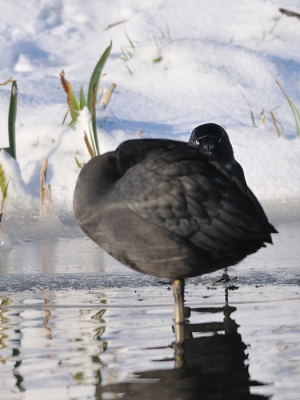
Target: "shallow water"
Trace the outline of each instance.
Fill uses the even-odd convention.
[[[185,337],[183,356],[181,344],[176,343],[172,325],[173,299],[169,284],[163,280],[138,274],[127,269],[100,250],[95,244],[80,234],[76,227],[71,225],[44,227],[32,221],[18,230],[6,224],[6,237],[11,242],[10,250],[0,251],[0,303],[0,398],[5,399],[191,399],[263,399],[273,395],[272,399],[298,399],[300,391],[300,270],[300,224],[296,217],[284,220],[279,218],[276,225],[281,235],[274,235],[274,246],[269,246],[243,261],[238,267],[230,268],[231,281],[227,284],[215,283],[222,271],[189,280],[186,286],[186,303],[191,313],[184,332],[177,333],[177,342],[180,335]],[[183,361],[186,368],[177,368]]]

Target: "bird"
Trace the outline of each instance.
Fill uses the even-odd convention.
[[[138,139],[128,140],[120,144],[116,150],[92,158],[81,170],[75,188],[73,203],[75,217],[82,230],[105,251],[126,266],[138,272],[171,280],[175,302],[174,307],[175,324],[184,324],[184,278],[199,276],[234,265],[272,241],[271,234],[278,232],[269,222],[260,204],[243,179],[242,171],[231,157],[232,148],[227,133],[222,130],[224,150],[220,160],[198,149],[196,143],[177,141],[166,139]],[[192,140],[198,140],[197,132],[202,129],[212,132],[218,131],[215,125],[207,128],[196,127],[191,136]],[[212,139],[206,139],[208,148],[214,145]]]

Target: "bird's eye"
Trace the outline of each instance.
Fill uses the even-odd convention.
[[[219,144],[222,140],[222,138],[218,138],[218,142]]]
[[[199,147],[200,143],[198,140],[197,140],[195,140],[196,145],[198,145]]]

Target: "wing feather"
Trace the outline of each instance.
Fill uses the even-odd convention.
[[[197,247],[207,251],[211,251],[217,248],[226,249],[229,243],[262,238],[268,242],[270,227],[265,216],[254,195],[249,196],[244,184],[234,175],[229,172],[220,164],[187,147],[186,149],[161,149],[151,152],[151,157],[147,157],[140,163],[130,168],[116,184],[115,193],[122,199],[126,199],[127,206],[142,218],[146,219],[150,222],[166,229],[169,234],[191,243]]]

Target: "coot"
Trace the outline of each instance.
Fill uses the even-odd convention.
[[[124,141],[116,150],[91,159],[82,169],[77,181],[74,197],[74,210],[77,221],[85,233],[107,252],[122,263],[138,272],[171,279],[175,298],[176,322],[183,322],[183,286],[184,278],[201,275],[236,264],[248,255],[255,252],[267,243],[272,243],[271,234],[277,232],[269,222],[261,206],[246,184],[240,173],[232,173],[235,163],[217,159],[200,151],[193,144],[164,139],[139,139]],[[228,137],[225,131],[224,142],[232,150]],[[224,157],[228,155],[225,150]]]

